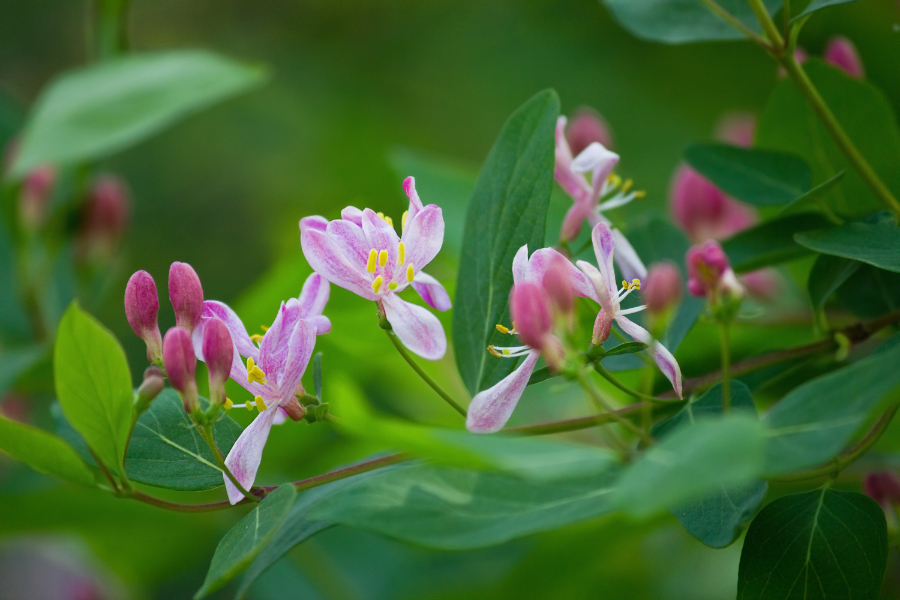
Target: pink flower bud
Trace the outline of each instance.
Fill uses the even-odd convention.
[[[148,408],[150,404],[163,390],[165,386],[165,380],[161,369],[157,365],[152,365],[145,370],[143,380],[136,393],[136,407],[138,415]]]
[[[574,292],[572,284],[567,274],[569,267],[568,261],[559,254],[553,254],[542,281],[543,287],[550,301],[553,310],[564,315],[570,315],[574,309]]]
[[[752,146],[758,119],[754,113],[735,111],[725,115],[720,119],[716,129],[715,138],[737,146],[746,147]]]
[[[853,77],[860,78],[864,78],[864,70],[862,62],[857,50],[852,42],[847,38],[840,36],[836,36],[831,38],[826,47],[824,53],[824,57],[825,61],[834,65]]]
[[[777,271],[773,269],[763,269],[742,275],[740,281],[751,295],[760,300],[772,300],[778,295],[782,287],[782,281]]]
[[[537,284],[525,282],[514,286],[510,298],[510,311],[511,317],[519,336],[523,343],[537,349],[541,349],[547,344],[547,338],[551,336],[552,322],[549,307],[549,300],[544,289]]]
[[[602,308],[595,319],[592,336],[592,344],[596,346],[601,344],[606,341],[609,337],[613,320]]]
[[[579,154],[592,143],[598,142],[608,149],[612,149],[613,143],[611,131],[607,123],[598,112],[588,107],[582,107],[576,110],[566,129],[565,135],[574,156]]]
[[[721,247],[717,242],[710,240],[700,245],[691,247],[687,252],[686,259],[688,274],[688,290],[692,295],[701,297],[716,289],[725,274],[731,271],[728,259]]]
[[[158,361],[162,356],[162,340],[158,324],[159,303],[156,285],[150,274],[142,270],[133,274],[127,283],[124,299],[125,310],[127,319],[135,334],[147,343],[147,360],[152,363]]]
[[[681,294],[681,274],[677,266],[669,261],[656,263],[651,265],[642,288],[645,302],[648,311],[652,314],[660,314],[672,307],[679,301]]]
[[[173,306],[176,317],[176,324],[191,333],[201,318],[204,297],[202,287],[198,276],[194,270],[189,264],[180,262],[173,262],[170,268],[168,284],[170,300]]]
[[[39,228],[44,222],[48,214],[53,189],[56,179],[56,170],[49,166],[41,166],[28,173],[23,182],[19,198],[19,210],[22,223],[28,228],[33,230]]]
[[[900,477],[892,471],[877,471],[866,474],[863,481],[863,492],[880,504],[883,508],[888,509],[892,503],[900,502]]]
[[[196,369],[196,360],[190,333],[184,328],[177,326],[168,330],[163,341],[163,360],[167,376],[173,387],[181,394],[186,412],[192,413],[199,408],[195,375]]]
[[[750,208],[742,205],[728,197],[714,185],[687,165],[683,165],[675,172],[670,191],[670,207],[674,219],[694,242],[701,242],[710,239],[723,239],[754,224],[756,220],[756,213]]]
[[[100,259],[108,259],[114,254],[127,223],[130,211],[130,196],[124,183],[119,178],[112,176],[103,176],[95,181],[90,189],[85,210],[81,244],[83,254]]]
[[[210,399],[213,404],[220,405],[225,403],[225,384],[229,377],[234,354],[234,349],[232,339],[225,323],[217,318],[212,318],[205,321],[202,342],[202,355],[209,371]]]

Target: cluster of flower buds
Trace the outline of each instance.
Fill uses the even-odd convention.
[[[718,243],[714,239],[688,249],[686,257],[688,273],[688,291],[694,296],[707,298],[714,315],[721,320],[728,321],[735,315],[744,296],[744,289],[732,270],[727,256]]]
[[[900,502],[900,477],[893,471],[884,470],[867,473],[862,481],[863,492],[877,502],[882,508],[886,516],[890,530],[894,531],[898,530],[898,516],[894,506]]]

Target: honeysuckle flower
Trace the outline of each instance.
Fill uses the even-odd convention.
[[[616,284],[613,262],[616,246],[616,239],[609,227],[602,223],[593,228],[592,237],[598,268],[585,261],[578,261],[577,266],[593,285],[589,297],[599,303],[601,308],[595,321],[593,337],[593,344],[599,344],[606,340],[610,334],[612,323],[618,324],[622,331],[636,341],[647,344],[648,352],[662,372],[672,384],[679,398],[682,394],[682,380],[680,368],[673,355],[642,327],[629,319],[628,315],[643,311],[647,306],[640,306],[628,309],[621,309],[621,302],[634,291],[641,288],[640,280],[623,281],[620,289]]]
[[[711,182],[687,165],[681,165],[673,177],[670,194],[670,207],[673,218],[695,243],[713,239],[724,239],[755,224],[759,220],[755,210],[729,197]]]
[[[870,472],[865,475],[862,486],[864,493],[880,504],[885,511],[891,511],[892,504],[896,503],[900,503],[900,477],[892,471],[887,470]]]
[[[168,330],[163,340],[163,360],[167,376],[171,384],[181,395],[185,411],[189,413],[194,413],[200,408],[195,376],[196,368],[196,360],[190,334],[187,330],[179,326],[175,326]]]
[[[203,291],[198,275],[189,264],[181,262],[173,262],[170,267],[168,285],[169,297],[175,313],[177,325],[184,328],[189,332],[193,331],[200,319],[203,306]]]
[[[643,197],[645,192],[632,190],[632,180],[623,181],[612,172],[619,160],[619,155],[609,150],[598,142],[592,143],[574,158],[565,135],[566,117],[559,117],[556,128],[555,177],[560,186],[572,197],[574,203],[565,216],[560,235],[561,241],[571,241],[577,237],[583,222],[587,221],[592,228],[600,223],[611,224],[603,215],[604,211],[622,206],[637,198]],[[616,259],[625,278],[642,278],[646,276],[646,269],[624,235],[615,228],[614,233],[619,245],[619,252]],[[585,173],[591,173],[590,183],[585,177]]]
[[[239,437],[226,458],[225,463],[236,479],[246,489],[252,487],[261,459],[263,450],[272,425],[285,419],[285,413],[303,413],[296,396],[304,393],[301,380],[313,351],[316,335],[330,330],[330,321],[321,315],[329,295],[329,284],[319,274],[312,274],[305,283],[300,297],[282,304],[272,325],[265,329],[265,333],[250,335],[235,312],[222,302],[204,301],[201,319],[193,334],[194,353],[203,360],[204,330],[213,319],[221,320],[227,328],[233,344],[233,357],[229,376],[253,395],[254,400],[243,405],[233,405],[229,399],[225,401],[225,408],[245,406],[248,410],[258,409],[260,413]],[[223,476],[229,499],[233,505],[244,497],[227,477]]]
[[[201,352],[209,374],[210,402],[215,406],[223,405],[226,400],[225,384],[230,375],[234,354],[234,345],[227,327],[224,322],[215,316],[206,320],[201,339]]]
[[[153,363],[162,358],[162,339],[158,324],[159,301],[156,285],[151,275],[145,271],[141,270],[134,273],[128,281],[124,297],[124,303],[127,320],[136,335],[146,343],[148,362]]]
[[[446,353],[446,335],[438,319],[425,308],[403,301],[398,293],[411,286],[433,309],[445,311],[451,308],[449,296],[441,283],[421,270],[437,255],[443,243],[444,223],[441,209],[435,205],[423,206],[415,189],[414,178],[408,177],[402,184],[411,204],[401,220],[401,235],[397,236],[392,219],[367,208],[363,210],[351,206],[344,209],[340,219],[329,221],[319,216],[303,218],[300,223],[302,249],[307,260],[316,272],[329,281],[366,299],[376,301],[401,342],[414,353],[428,360],[439,360]]]
[[[702,297],[714,292],[727,279],[733,279],[734,275],[727,256],[720,245],[715,240],[710,240],[702,244],[691,247],[688,251],[686,257],[686,262],[688,270],[688,290],[693,296]]]
[[[604,118],[596,111],[588,106],[576,109],[571,120],[565,128],[565,136],[573,155],[578,155],[592,143],[596,142],[609,149],[613,149],[613,138],[611,130]]]
[[[864,68],[861,59],[857,50],[853,43],[847,38],[842,36],[835,36],[830,39],[823,54],[824,61],[836,66],[853,77],[858,78],[864,78]]]
[[[682,286],[681,273],[676,265],[670,261],[665,261],[651,264],[647,278],[642,287],[648,313],[655,314],[660,314],[664,313],[676,304],[680,298]]]

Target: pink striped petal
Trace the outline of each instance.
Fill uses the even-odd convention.
[[[452,306],[449,296],[442,284],[432,277],[422,272],[418,272],[415,276],[411,285],[427,304],[433,308],[442,312],[450,309]]]
[[[316,331],[315,325],[303,319],[298,319],[288,339],[286,360],[282,367],[278,383],[282,402],[290,399],[301,382],[304,373],[312,354],[315,345]]]
[[[407,227],[404,233],[403,240],[406,247],[406,263],[413,263],[416,273],[425,267],[438,253],[442,246],[445,227],[441,208],[435,205],[427,205],[411,221],[407,220]]]
[[[348,206],[341,211],[341,218],[354,224],[360,227],[362,226],[362,221],[363,211],[353,206]]]
[[[527,385],[541,352],[535,350],[529,353],[523,362],[508,376],[491,388],[478,393],[473,399],[468,409],[466,426],[468,430],[474,433],[492,433],[501,429],[509,419]]]
[[[317,273],[313,273],[305,281],[300,294],[299,299],[301,310],[301,316],[306,319],[321,315],[328,301],[330,293],[330,285],[327,280]]]
[[[575,199],[575,201],[566,214],[561,228],[560,237],[560,241],[571,241],[578,237],[583,223],[593,212],[593,207],[588,198]]]
[[[630,281],[636,278],[640,280],[646,279],[647,275],[647,269],[631,245],[622,233],[618,229],[614,229],[613,234],[616,240],[615,250],[615,261],[618,265],[623,276],[626,280]]]
[[[411,223],[412,219],[423,209],[423,205],[415,188],[415,178],[411,176],[405,179],[403,183],[403,189],[410,201],[406,222],[407,226]],[[407,227],[403,227],[404,231]]]
[[[398,269],[397,261],[398,255],[398,247],[400,239],[392,226],[367,207],[363,212],[362,228],[365,235],[367,244],[379,252],[387,250],[387,260],[384,267],[378,267],[377,274],[384,274],[384,278],[389,281],[393,279],[394,272]],[[407,254],[409,254],[409,248],[406,248]]]
[[[609,226],[604,223],[600,223],[594,227],[592,234],[592,240],[599,271],[611,293],[615,295],[618,288],[616,283],[616,279],[613,264],[613,259],[616,246],[616,239]]]
[[[327,316],[319,315],[318,316],[314,316],[308,319],[307,320],[315,326],[317,335],[321,335],[326,334],[330,332],[332,327],[330,320]]]
[[[534,252],[528,262],[527,280],[539,284],[543,283],[545,275],[550,268],[562,266],[565,270],[563,274],[571,283],[573,292],[580,297],[594,298],[595,294],[592,283],[575,265],[554,249],[550,248],[543,248]]]
[[[299,223],[300,231],[302,232],[309,229],[312,229],[320,231],[325,231],[329,221],[325,218],[321,216],[309,216],[301,219]]]
[[[259,355],[259,351],[257,347],[251,340],[243,323],[234,311],[224,303],[216,301],[204,301],[201,316],[201,320],[204,318],[214,317],[218,318],[224,322],[239,354],[247,358],[251,357],[258,361]]]
[[[329,236],[318,231],[309,230],[301,234],[301,246],[305,257],[314,270],[331,283],[348,290],[369,300],[375,300],[379,297],[372,291],[370,278],[351,263],[341,250]]]
[[[341,251],[351,264],[358,265],[360,272],[365,270],[369,254],[372,248],[367,240],[362,228],[349,221],[343,220],[336,220],[329,223],[327,235]]]
[[[301,309],[298,299],[292,299],[286,303],[282,303],[274,321],[266,332],[260,345],[260,352],[259,367],[264,371],[268,383],[278,388],[287,361],[289,340],[297,323],[301,320]]]
[[[261,461],[263,450],[279,407],[272,405],[254,419],[254,420],[240,435],[225,460],[225,464],[244,489],[249,491],[253,484]],[[243,494],[235,487],[227,476],[223,472],[223,477],[229,500],[232,505],[236,504],[244,498]]]
[[[515,284],[521,283],[527,281],[529,276],[529,268],[528,247],[527,244],[521,247],[517,252],[514,257],[512,265],[512,269],[513,279]]]
[[[444,330],[439,320],[433,314],[423,307],[406,302],[393,293],[383,295],[382,302],[386,317],[401,342],[411,351],[419,356],[428,360],[439,360],[445,355],[447,343]]]
[[[623,331],[637,341],[648,345],[648,352],[653,358],[662,372],[671,383],[678,397],[682,398],[682,377],[679,365],[672,354],[661,344],[652,338],[650,333],[632,321],[623,316],[619,316],[614,319]]]
[[[597,302],[606,313],[612,315],[618,312],[618,303],[616,300],[615,292],[611,292],[607,284],[599,270],[588,262],[579,260],[577,266],[592,284],[593,288],[593,292],[588,297]]]

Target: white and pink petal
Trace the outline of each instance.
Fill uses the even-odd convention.
[[[382,302],[386,318],[391,325],[394,332],[406,348],[419,356],[428,360],[439,360],[445,355],[447,346],[446,335],[440,322],[435,315],[423,307],[406,302],[393,293],[383,295]]]
[[[508,376],[492,387],[476,394],[468,408],[466,426],[468,430],[474,433],[492,433],[502,429],[512,414],[528,383],[540,355],[538,351],[532,350],[521,364]]]

